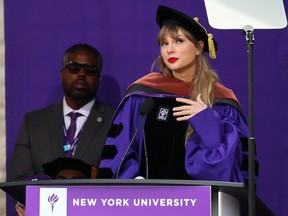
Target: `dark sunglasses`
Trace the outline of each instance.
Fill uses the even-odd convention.
[[[76,63],[71,61],[67,63],[66,63],[64,67],[63,68],[63,69],[67,69],[72,73],[78,73],[81,69],[82,68],[84,69],[85,73],[92,74],[96,74],[100,73],[99,69],[94,65],[90,64],[84,64]]]

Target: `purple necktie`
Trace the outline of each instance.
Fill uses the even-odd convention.
[[[75,137],[76,127],[76,120],[79,116],[83,115],[81,114],[76,112],[72,112],[68,114],[70,116],[71,120],[71,122],[69,127],[67,131],[67,142],[71,145],[73,145],[74,137]]]

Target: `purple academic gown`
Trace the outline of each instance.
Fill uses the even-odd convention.
[[[228,103],[218,103],[202,111],[189,119],[188,122],[194,130],[194,132],[187,142],[185,148],[184,165],[188,178],[196,180],[227,181],[234,182],[244,182],[244,176],[241,169],[243,154],[240,137],[248,137],[248,129],[240,110]],[[129,93],[122,100],[115,114],[113,121],[114,126],[118,127],[116,134],[108,137],[106,141],[106,146],[111,147],[117,147],[113,155],[107,156],[104,152],[100,166],[100,170],[110,171],[112,178],[131,179],[140,175],[140,164],[143,147],[143,116],[139,114],[139,110],[145,98],[149,97],[156,98],[175,98],[180,96],[175,94],[165,93],[145,92],[142,90]],[[129,148],[128,145],[139,126],[139,131],[137,132],[134,140]],[[120,165],[122,168],[118,171]],[[127,155],[124,154],[128,150]]]

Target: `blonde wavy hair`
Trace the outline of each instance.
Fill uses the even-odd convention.
[[[214,100],[214,83],[218,80],[218,76],[214,70],[213,71],[211,67],[206,56],[203,52],[203,48],[199,45],[199,41],[185,29],[177,25],[173,24],[169,24],[162,27],[158,34],[157,40],[159,45],[165,40],[165,36],[168,34],[174,39],[178,39],[178,31],[179,29],[183,32],[184,36],[188,38],[197,48],[201,50],[201,54],[196,57],[196,71],[195,76],[192,81],[192,87],[190,97],[192,100],[196,100],[198,94],[201,93],[203,102],[212,108]],[[165,64],[160,54],[154,63],[158,65],[160,71],[164,74],[168,76],[173,76],[172,72]],[[188,138],[192,135],[194,131],[192,127],[188,126],[186,134],[185,143],[187,142]]]

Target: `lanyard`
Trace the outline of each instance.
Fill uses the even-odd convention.
[[[63,147],[64,149],[64,153],[68,153],[72,155],[71,156],[73,155],[76,148],[77,143],[79,139],[80,135],[82,132],[83,128],[81,128],[81,129],[75,138],[74,138],[72,143],[69,143],[67,137],[67,131],[65,127],[65,125],[63,126],[64,136],[64,143]]]

